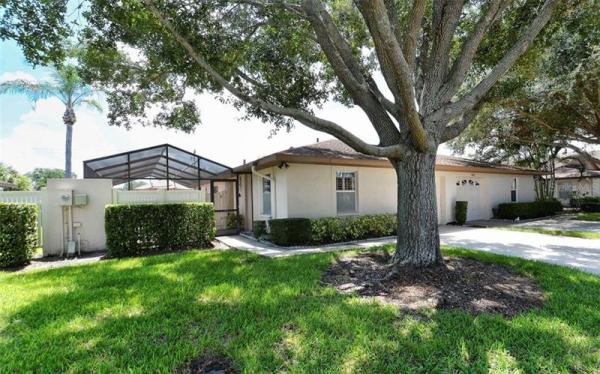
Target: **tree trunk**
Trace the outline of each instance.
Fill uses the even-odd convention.
[[[65,153],[65,175],[64,173],[65,178],[72,178],[72,161],[71,163],[72,155],[72,141],[73,125],[69,124],[66,124],[66,130]]]
[[[394,268],[397,269],[401,266],[416,266],[421,267],[433,265],[440,263],[442,258],[440,250],[435,183],[435,155],[418,153],[407,155],[402,160],[392,160],[397,175],[398,193],[397,209],[398,227],[398,238],[396,251],[393,257]]]
[[[64,178],[72,178],[72,140],[73,126],[76,120],[75,114],[73,108],[68,106],[63,116],[63,120],[66,126],[65,154],[65,169]]]

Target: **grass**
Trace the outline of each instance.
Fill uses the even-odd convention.
[[[102,261],[94,264],[20,273],[0,273],[0,372],[170,372],[204,352],[228,355],[240,371],[249,373],[268,372],[480,372],[598,372],[600,366],[600,277],[552,265],[465,250],[444,248],[445,254],[470,257],[504,264],[535,277],[546,293],[548,300],[546,307],[510,319],[490,314],[475,317],[459,311],[432,311],[427,319],[401,314],[392,307],[341,294],[319,284],[320,273],[336,255],[331,253],[270,259],[243,252],[227,251],[193,251],[140,258]]]
[[[524,227],[510,226],[506,226],[501,228],[512,231],[531,232],[549,235],[560,236],[564,236],[580,238],[589,239],[600,239],[600,232],[582,231],[572,230],[549,229],[537,227]]]
[[[591,212],[587,213],[580,213],[573,219],[580,220],[589,221],[600,222],[600,213],[594,213]]]

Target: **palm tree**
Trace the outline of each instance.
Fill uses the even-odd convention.
[[[0,83],[0,94],[24,94],[34,103],[41,99],[52,97],[58,98],[65,106],[65,111],[63,115],[63,121],[66,126],[65,157],[65,178],[71,178],[72,174],[72,141],[73,127],[76,121],[75,109],[81,105],[87,105],[101,111],[102,109],[98,101],[94,100],[95,92],[89,85],[85,84],[78,74],[76,66],[70,65],[65,65],[59,68],[55,68],[52,77],[52,81],[46,81],[38,82],[20,79],[11,80]]]

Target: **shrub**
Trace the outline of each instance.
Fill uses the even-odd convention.
[[[211,203],[186,203],[184,204],[154,204],[132,205],[110,205],[105,208],[105,227],[108,252],[111,257],[117,257],[137,255],[157,251],[164,251],[203,247],[209,245],[214,238],[216,232],[214,218],[214,209]]]
[[[587,196],[589,197],[571,198],[570,201],[570,206],[579,208],[583,204],[595,203],[600,204],[600,197],[591,197]]]
[[[520,203],[504,203],[498,205],[498,217],[504,219],[515,219],[518,217],[522,219],[536,218],[553,215],[562,210],[562,204],[556,200],[543,200],[545,201],[540,201]]]
[[[266,222],[264,221],[254,221],[253,224],[253,234],[255,238],[260,239],[265,233],[266,235]]]
[[[11,267],[25,265],[30,261],[37,244],[37,225],[38,207],[34,204],[24,204],[0,203],[0,267]]]
[[[584,212],[600,212],[600,202],[582,202],[580,205],[580,209]]]
[[[462,226],[466,221],[467,219],[467,214],[468,202],[466,201],[456,201],[455,206],[455,220],[457,224]]]
[[[270,229],[271,241],[278,245],[287,246],[307,244],[311,241],[311,224],[309,218],[286,218],[284,219],[274,219],[269,221]]]
[[[238,215],[235,213],[230,212],[227,214],[226,221],[227,229],[237,229],[239,224],[240,229],[241,228],[243,227],[243,215]],[[236,218],[237,216],[237,220],[236,222]]]
[[[316,244],[326,244],[396,235],[397,231],[397,219],[396,214],[377,214],[373,215],[369,215],[334,217],[316,218],[312,219],[304,218],[275,219],[269,221],[271,234],[271,239],[274,243],[282,246]]]
[[[371,238],[394,235],[397,233],[397,219],[396,214],[378,214],[374,215],[368,215],[337,217],[332,217],[311,219],[311,242],[317,244],[323,244],[357,240]]]

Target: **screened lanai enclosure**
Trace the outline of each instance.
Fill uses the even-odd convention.
[[[215,217],[218,233],[222,234],[239,231],[239,209],[238,192],[239,178],[229,167],[196,154],[168,144],[155,146],[106,156],[83,161],[84,179],[99,178],[112,180],[113,188],[113,203],[132,204],[159,202],[211,201],[215,206]]]

